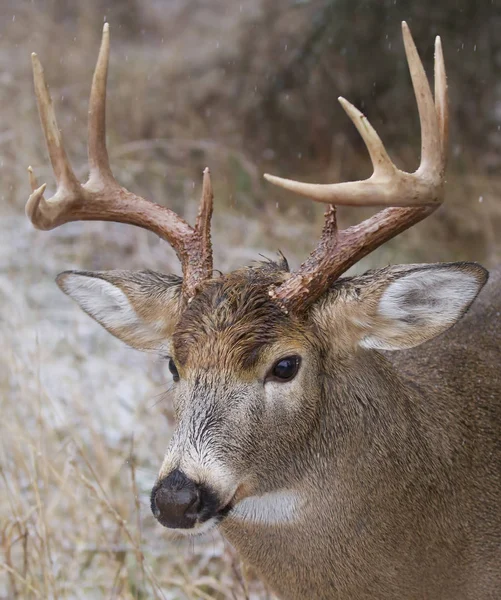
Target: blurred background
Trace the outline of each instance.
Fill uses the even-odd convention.
[[[169,394],[170,378],[165,364],[124,347],[77,309],[52,283],[56,273],[66,269],[148,268],[180,272],[173,251],[150,233],[115,224],[73,223],[51,232],[36,232],[22,213],[29,191],[26,167],[31,163],[40,182],[55,186],[40,127],[32,85],[29,54],[35,50],[43,62],[67,149],[78,177],[86,178],[86,120],[88,95],[103,23],[110,21],[112,46],[108,91],[108,142],[112,166],[119,182],[135,192],[166,205],[193,222],[204,166],[211,167],[215,197],[213,232],[215,267],[225,271],[282,250],[294,268],[313,247],[321,229],[324,208],[264,184],[262,172],[325,183],[369,177],[372,169],[364,145],[335,98],[342,94],[363,111],[378,131],[397,166],[413,171],[419,163],[419,121],[401,38],[401,20],[409,24],[428,73],[432,73],[434,36],[442,36],[450,91],[451,137],[446,202],[433,216],[363,260],[355,270],[392,263],[477,260],[490,267],[500,260],[501,242],[501,0],[457,0],[247,0],[240,2],[221,0],[1,0],[0,9],[0,421],[0,598],[271,598],[217,533],[190,541],[175,541],[150,517],[148,496],[173,427]],[[371,215],[368,209],[339,209],[342,227]]]

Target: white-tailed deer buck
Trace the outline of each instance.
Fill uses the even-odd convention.
[[[178,422],[151,495],[152,511],[160,523],[183,534],[203,533],[217,525],[279,597],[288,599],[481,600],[501,598],[501,310],[499,276],[494,274],[473,308],[464,316],[487,280],[487,271],[473,263],[390,266],[353,277],[339,277],[363,256],[432,213],[443,201],[448,121],[446,80],[440,40],[436,39],[434,100],[409,30],[403,23],[403,37],[420,116],[422,138],[421,165],[413,175],[395,168],[376,132],[363,115],[344,99],[339,101],[363,137],[374,164],[374,174],[366,181],[325,185],[304,184],[267,176],[269,181],[328,204],[325,227],[318,246],[296,272],[290,272],[284,258],[214,277],[210,236],[212,197],[209,173],[205,171],[199,215],[193,228],[169,209],[136,196],[118,185],[111,172],[105,142],[105,93],[110,37],[106,24],[89,100],[89,181],[81,186],[68,163],[39,60],[33,55],[35,87],[45,137],[58,185],[56,195],[46,201],[30,170],[32,190],[26,211],[36,228],[49,229],[74,220],[120,221],[152,230],[172,245],[181,261],[183,278],[146,271],[64,272],[57,277],[58,285],[107,330],[135,348],[161,351],[169,356]],[[360,224],[338,232],[334,204],[375,205],[388,207]]]

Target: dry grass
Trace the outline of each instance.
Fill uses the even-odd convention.
[[[2,308],[0,378],[2,426],[0,441],[1,494],[0,499],[0,598],[245,598],[239,561],[217,533],[203,540],[176,541],[154,521],[149,508],[149,494],[172,428],[168,371],[156,358],[127,349],[74,308],[50,280],[60,265],[74,266],[85,258],[100,232],[91,226],[77,225],[78,231],[54,234],[50,242],[46,235],[32,231],[22,217],[4,218],[0,251],[9,277],[0,276],[0,301]],[[161,262],[161,246],[152,243],[149,235],[139,232],[126,240],[121,227],[116,238],[111,238],[106,253],[111,263],[120,264],[128,253],[133,253],[132,266],[148,255],[148,264]]]
[[[246,584],[238,558],[217,533],[201,540],[181,541],[171,539],[150,514],[148,497],[173,427],[167,370],[156,358],[131,351],[100,329],[57,290],[52,278],[66,268],[151,268],[178,272],[173,252],[148,233],[117,225],[75,223],[50,233],[35,232],[21,213],[28,191],[26,167],[31,161],[41,181],[53,181],[39,130],[29,68],[29,52],[36,48],[44,62],[69,150],[78,173],[85,176],[85,127],[86,103],[102,14],[97,0],[82,8],[68,1],[3,2],[0,11],[5,33],[0,39],[0,83],[2,91],[0,116],[1,190],[0,227],[0,449],[0,598],[225,598],[267,598],[265,589],[251,577]],[[208,163],[213,171],[216,195],[214,233],[216,266],[226,271],[281,248],[295,266],[311,247],[321,224],[322,209],[264,189],[259,175],[266,160],[249,151],[238,123],[225,111],[239,85],[220,66],[238,58],[246,25],[263,14],[264,0],[232,5],[221,0],[207,3],[147,0],[137,14],[140,25],[116,3],[108,3],[113,35],[109,131],[112,162],[120,182],[151,198],[169,198],[168,205],[192,220],[203,166]],[[468,161],[464,155],[453,159],[446,207],[430,220],[381,249],[357,268],[392,262],[476,259],[492,264],[501,256],[499,180],[481,175],[466,176]],[[348,165],[334,160],[313,175],[323,180],[344,176],[344,170],[366,169],[366,160],[340,147],[336,158],[343,154]],[[362,216],[346,210],[340,214],[345,224]],[[402,149],[404,163],[412,163],[410,150]],[[311,175],[313,164],[304,167]]]

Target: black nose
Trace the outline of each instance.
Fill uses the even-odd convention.
[[[195,525],[201,509],[201,496],[199,486],[189,479],[179,470],[174,470],[167,477],[159,481],[154,487],[151,494],[151,508],[154,515],[161,524],[170,528],[191,528]]]

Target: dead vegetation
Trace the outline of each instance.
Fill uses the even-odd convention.
[[[245,578],[237,556],[218,534],[190,541],[174,540],[153,521],[148,496],[172,429],[168,371],[156,358],[124,348],[79,311],[57,289],[52,278],[63,269],[154,268],[165,271],[179,271],[172,251],[150,234],[119,225],[76,223],[50,233],[34,232],[22,212],[29,191],[26,168],[31,162],[41,181],[53,182],[38,122],[29,63],[30,52],[36,50],[44,64],[67,145],[77,175],[86,175],[85,128],[88,92],[103,18],[111,22],[112,40],[108,126],[111,161],[118,180],[131,189],[166,204],[193,222],[204,166],[211,166],[215,190],[214,242],[216,267],[225,271],[281,249],[295,266],[309,252],[321,226],[323,209],[263,186],[262,171],[325,181],[367,176],[368,158],[333,99],[341,93],[365,108],[392,153],[405,167],[417,163],[416,123],[405,120],[411,92],[409,80],[400,74],[399,12],[388,21],[387,30],[395,46],[389,52],[398,72],[386,69],[374,76],[386,90],[368,90],[363,74],[382,46],[380,37],[362,38],[371,29],[345,7],[338,19],[345,29],[356,25],[357,36],[344,48],[334,48],[343,32],[326,28],[332,3],[254,0],[240,3],[163,0],[76,3],[60,0],[6,1],[1,4],[0,71],[0,344],[0,598],[221,598],[267,598],[264,588],[251,577]],[[465,97],[477,61],[487,60],[492,48],[475,55],[472,51],[462,59],[469,79],[462,79],[459,58],[450,76],[455,117],[446,206],[426,222],[396,239],[358,266],[358,270],[391,262],[478,260],[489,266],[500,259],[501,187],[495,153],[499,138],[493,105],[486,95],[478,99],[485,112],[464,113],[473,100]],[[418,47],[431,49],[436,28],[427,33],[420,7],[413,14],[420,33]],[[364,210],[341,211],[343,224],[368,216]],[[446,62],[457,49],[458,31],[450,44],[443,33]],[[454,133],[466,118],[485,120],[467,127],[471,135]],[[366,40],[369,55],[356,59],[353,53],[360,39]],[[481,126],[492,132],[485,149],[478,146]],[[492,3],[492,22],[499,18]],[[342,58],[330,63],[335,50]]]

